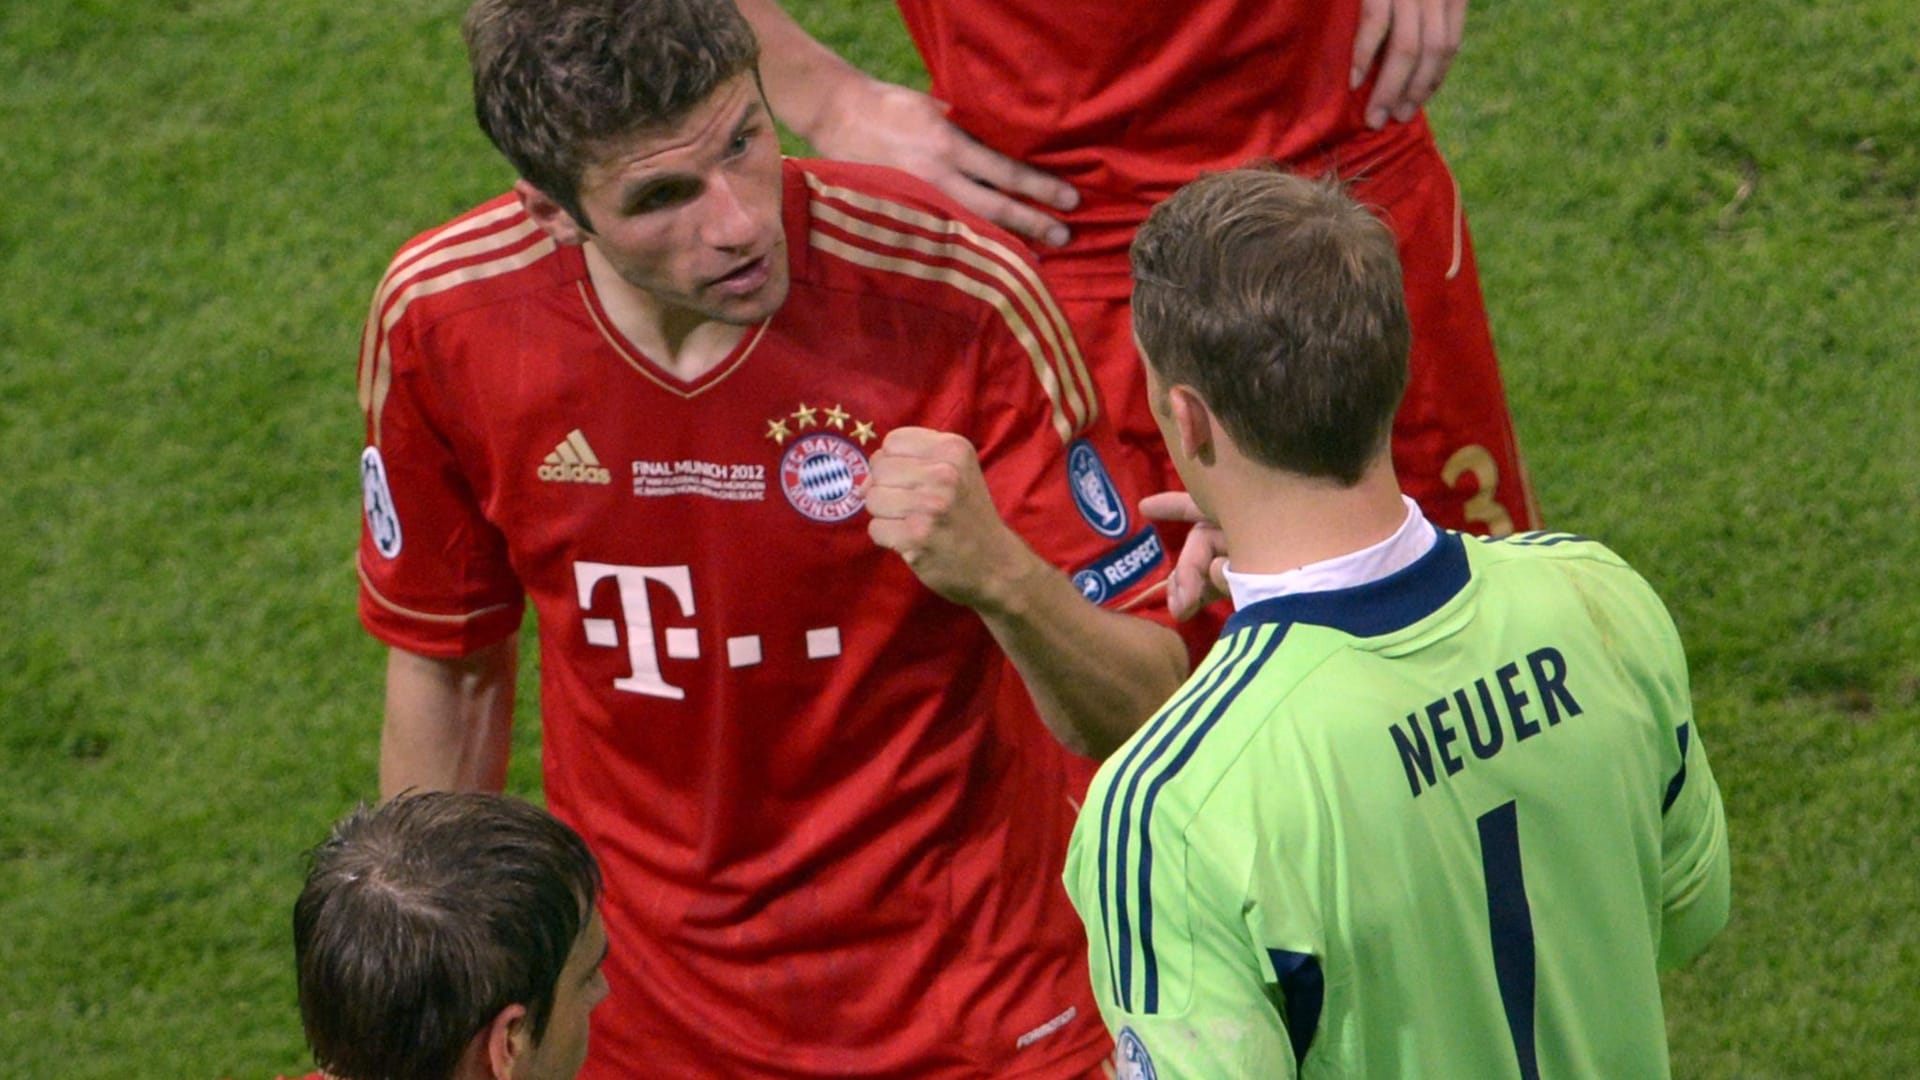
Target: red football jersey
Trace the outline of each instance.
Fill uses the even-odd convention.
[[[605,317],[578,248],[557,247],[505,196],[403,247],[377,293],[364,342],[359,386],[368,417],[360,615],[377,638],[424,655],[455,656],[499,640],[519,625],[524,594],[538,614],[547,802],[585,836],[606,869],[611,997],[596,1013],[587,1077],[1079,1075],[1103,1054],[1106,1040],[1086,982],[1084,940],[1058,880],[1071,813],[1060,750],[1032,718],[994,706],[1004,679],[1016,678],[978,617],[924,589],[898,556],[871,543],[858,489],[881,437],[906,424],[962,433],[974,442],[996,504],[1018,533],[1101,603],[1126,603],[1165,574],[1160,545],[1101,463],[1107,437],[1078,348],[1018,243],[907,176],[862,166],[787,161],[783,184],[793,286],[786,304],[705,377],[682,383],[638,354]]]
[[[931,93],[951,105],[950,119],[995,150],[1065,179],[1077,188],[1083,202],[1063,218],[1073,231],[1067,247],[1040,253],[1047,284],[1067,305],[1127,453],[1119,463],[1130,483],[1146,491],[1179,486],[1147,406],[1130,333],[1128,245],[1153,206],[1202,173],[1273,159],[1304,175],[1337,174],[1393,228],[1399,246],[1413,332],[1412,379],[1392,435],[1399,481],[1437,524],[1499,536],[1540,522],[1507,407],[1457,188],[1423,115],[1373,131],[1364,122],[1373,77],[1357,89],[1347,85],[1360,0],[1199,0],[1187,4],[1152,0],[897,0],[931,76]]]
[[[1154,0],[1034,0],[1030,2],[966,3],[949,0],[898,0],[898,6],[931,75],[931,93],[952,106],[951,119],[1004,154],[1059,176],[1080,190],[1083,205],[1068,217],[1075,231],[1067,250],[1047,255],[1066,271],[1108,272],[1125,295],[1125,250],[1146,210],[1201,173],[1268,158],[1302,162],[1365,132],[1364,106],[1372,87],[1348,88],[1349,61],[1359,13],[1359,0],[1217,0],[1178,4]],[[1409,136],[1408,125],[1390,125],[1385,139]],[[1082,264],[1080,256],[1120,256]]]

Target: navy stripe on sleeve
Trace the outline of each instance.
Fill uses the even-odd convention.
[[[1142,1012],[1152,1014],[1159,1010],[1159,991],[1157,956],[1152,937],[1152,870],[1151,821],[1154,804],[1161,789],[1182,770],[1221,717],[1230,710],[1239,695],[1261,670],[1286,636],[1287,627],[1281,627],[1268,637],[1256,658],[1247,663],[1232,687],[1214,703],[1205,719],[1195,726],[1185,743],[1157,774],[1149,785],[1139,813],[1140,852],[1138,874],[1138,898],[1143,980]]]
[[[1324,978],[1318,959],[1311,954],[1269,949],[1268,955],[1278,978],[1279,987],[1283,998],[1282,1021],[1288,1033],[1297,1067],[1303,1064],[1317,1030],[1324,1003]]]
[[[1128,830],[1132,816],[1125,811],[1139,785],[1138,771],[1159,756],[1198,711],[1200,703],[1213,694],[1251,647],[1253,633],[1240,633],[1212,669],[1187,684],[1150,724],[1146,734],[1132,745],[1110,784],[1102,808],[1098,865],[1102,923],[1108,944],[1108,961],[1117,1004],[1131,1012],[1131,975],[1132,944],[1124,882],[1130,878],[1126,864]],[[1109,852],[1116,797],[1126,790],[1115,851]],[[1111,912],[1109,908],[1109,879],[1113,882]],[[1169,729],[1163,736],[1160,731],[1163,726]]]
[[[1666,813],[1677,799],[1684,786],[1687,770],[1686,762],[1690,744],[1690,724],[1682,724],[1677,730],[1677,738],[1680,755],[1680,766],[1668,785],[1662,807],[1662,815]]]

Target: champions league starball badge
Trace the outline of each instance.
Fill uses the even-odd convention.
[[[368,531],[377,551],[386,559],[396,558],[402,549],[402,531],[390,490],[383,459],[377,448],[370,446],[363,451],[361,458],[361,472],[363,484],[363,502]]]
[[[869,462],[864,452],[848,439],[836,434],[816,431],[799,437],[783,454],[779,470],[782,487],[790,504],[805,517],[821,523],[835,523],[851,517],[862,508],[864,500],[858,490],[870,475]]]
[[[1074,440],[1068,449],[1068,467],[1072,495],[1076,506],[1085,521],[1100,535],[1109,539],[1117,539],[1126,533],[1129,522],[1124,502],[1093,446],[1084,439]]]
[[[1123,1027],[1116,1041],[1115,1065],[1117,1080],[1157,1080],[1155,1068],[1145,1046],[1132,1029]]]

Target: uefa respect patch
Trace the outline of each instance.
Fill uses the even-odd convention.
[[[1071,492],[1076,506],[1084,520],[1101,536],[1115,540],[1127,533],[1129,518],[1125,504],[1097,452],[1089,442],[1082,437],[1069,444],[1067,460]]]
[[[870,464],[864,452],[849,439],[828,432],[815,432],[798,437],[782,456],[779,473],[782,488],[790,504],[805,517],[821,523],[835,523],[851,517],[864,506],[860,488],[870,475]]]
[[[1074,572],[1071,577],[1074,584],[1089,601],[1099,605],[1112,597],[1122,594],[1145,577],[1164,561],[1164,549],[1156,532],[1149,526],[1141,530],[1123,544],[1109,550],[1104,556]]]

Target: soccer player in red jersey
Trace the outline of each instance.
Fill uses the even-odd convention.
[[[333,1080],[573,1080],[588,1048],[589,1016],[608,994],[601,966],[610,949],[598,907],[602,881],[593,857],[577,834],[544,810],[518,799],[491,793],[429,792],[402,796],[346,816],[311,854],[308,876],[292,915],[303,1030],[319,1064]]]
[[[977,211],[1041,244],[1040,268],[1078,334],[1129,455],[1124,467],[1147,492],[1178,486],[1148,409],[1128,314],[1128,243],[1151,207],[1200,174],[1270,158],[1306,175],[1338,175],[1354,198],[1381,213],[1396,234],[1413,326],[1412,380],[1392,435],[1394,464],[1404,489],[1441,526],[1500,535],[1539,524],[1508,412],[1457,187],[1419,107],[1440,84],[1460,39],[1465,0],[1205,0],[1175,4],[1154,0],[897,0],[932,78],[931,97],[865,76],[813,40],[771,0],[740,0],[764,43],[767,92],[782,120],[829,156],[900,166],[926,178]]]
[[[908,176],[871,167],[783,160],[755,77],[756,40],[726,0],[480,0],[465,23],[481,124],[521,175],[512,191],[403,246],[376,293],[363,343],[359,386],[367,421],[360,615],[390,650],[381,787],[499,787],[504,776],[523,603],[531,598],[540,639],[544,782],[549,806],[586,836],[605,868],[611,1002],[597,1013],[587,1076],[1080,1076],[1098,1068],[1108,1048],[1087,987],[1083,937],[1057,880],[1074,806],[1061,750],[1008,689],[1021,675],[1042,718],[1072,748],[1103,754],[1167,697],[1186,669],[1178,637],[1160,623],[1111,609],[1139,601],[1166,573],[1158,541],[1106,467],[1113,449],[1077,344],[1018,241]]]

